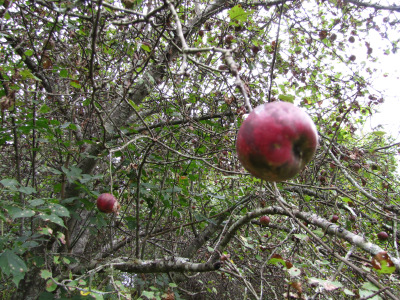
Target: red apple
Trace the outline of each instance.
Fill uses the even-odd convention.
[[[254,55],[256,55],[260,50],[260,48],[258,46],[252,45],[251,49]]]
[[[120,206],[116,198],[111,194],[107,193],[102,193],[97,199],[97,207],[101,212],[108,213],[118,213]]]
[[[225,41],[227,44],[231,44],[234,39],[234,36],[230,35],[228,35],[225,37]]]
[[[282,181],[294,177],[312,158],[316,150],[318,142],[317,130],[313,122],[307,113],[289,102],[273,102],[258,106],[250,113],[241,126],[238,133],[236,146],[239,159],[242,164],[250,173],[259,178],[269,181]]]
[[[382,231],[383,232],[379,232],[377,235],[378,239],[382,241],[386,241],[388,238],[389,237],[387,233]]]
[[[259,220],[261,225],[268,225],[270,221],[270,218],[267,216],[263,216],[259,218],[261,219]]]
[[[339,219],[339,216],[337,215],[332,215],[331,220],[332,223],[337,223]]]

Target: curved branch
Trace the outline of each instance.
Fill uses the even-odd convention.
[[[348,4],[350,3],[355,5],[361,7],[373,8],[379,10],[384,10],[395,11],[400,12],[400,6],[384,6],[376,4],[368,3],[361,2],[357,0],[344,0],[342,1],[346,4]]]
[[[259,209],[249,212],[243,216],[233,224],[231,226],[227,231],[219,246],[219,251],[222,252],[239,229],[246,224],[252,219],[259,217],[265,214],[273,215],[274,214],[285,215],[290,217],[293,216],[309,223],[324,230],[325,234],[327,234],[338,237],[361,249],[374,256],[379,253],[384,251],[382,248],[368,241],[362,237],[351,232],[336,224],[332,223],[325,219],[315,214],[301,211],[297,209],[288,210],[278,206],[272,206],[265,208]],[[397,270],[400,270],[400,260],[390,256]],[[215,258],[218,254],[214,254]]]

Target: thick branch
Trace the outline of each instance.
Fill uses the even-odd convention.
[[[249,212],[243,216],[233,224],[231,226],[222,240],[219,246],[219,251],[222,252],[224,248],[228,245],[230,241],[235,235],[237,231],[251,220],[265,214],[271,215],[276,214],[290,216],[292,215],[300,219],[318,227],[324,230],[325,234],[333,235],[345,240],[351,244],[356,246],[369,253],[373,256],[384,251],[382,248],[366,240],[362,237],[351,232],[315,214],[300,211],[296,209],[292,209],[289,215],[288,211],[278,206],[272,206],[265,208],[259,209]],[[398,270],[400,269],[400,260],[391,256],[392,261]]]
[[[220,266],[219,262],[215,263],[195,263],[189,262],[186,258],[176,257],[171,257],[164,259],[148,260],[140,261],[140,260],[132,262],[124,263],[113,263],[111,264],[114,268],[125,272],[134,273],[156,273],[179,272],[206,272],[218,270]]]

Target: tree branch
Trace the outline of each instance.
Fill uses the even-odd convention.
[[[214,263],[210,262],[204,263],[197,263],[189,262],[186,258],[178,257],[172,257],[163,259],[136,261],[124,263],[112,263],[109,265],[121,271],[132,273],[156,273],[179,272],[206,272],[218,270],[220,266],[219,262]]]
[[[343,3],[348,4],[350,3],[355,5],[361,7],[373,8],[379,10],[384,10],[395,11],[400,12],[400,6],[384,6],[376,4],[369,3],[365,3],[357,0],[343,0]]]

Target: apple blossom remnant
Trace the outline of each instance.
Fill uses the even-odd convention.
[[[274,102],[261,105],[257,107],[250,113],[241,126],[238,133],[236,146],[239,159],[246,170],[256,177],[269,181],[274,181],[278,182],[292,178],[304,168],[306,164],[310,161],[315,153],[318,143],[318,135],[316,127],[309,115],[301,109],[290,103],[286,102]]]

